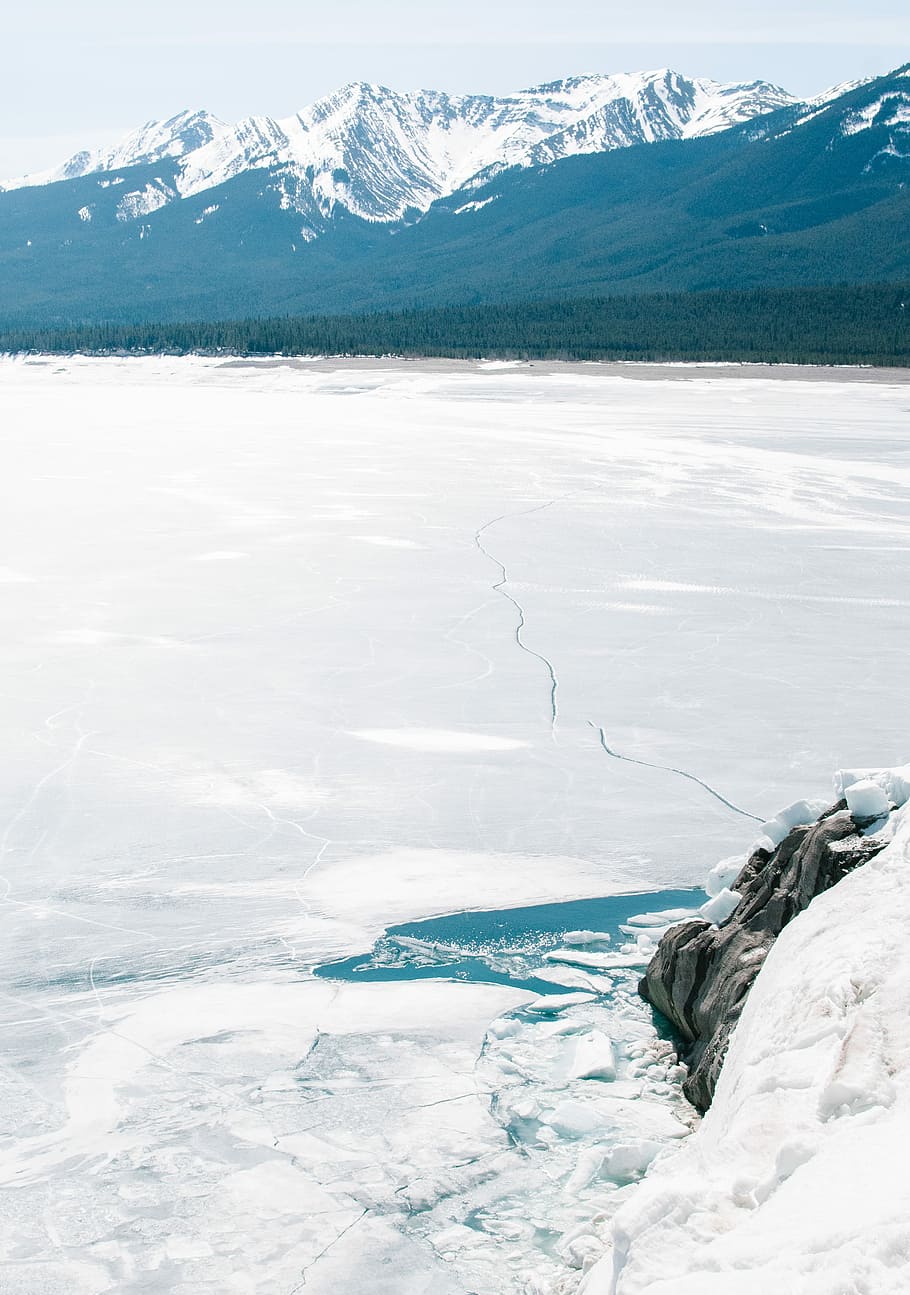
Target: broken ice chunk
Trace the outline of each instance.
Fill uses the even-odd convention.
[[[856,821],[867,822],[887,816],[890,811],[889,800],[882,786],[869,778],[855,782],[844,790],[849,812]]]
[[[523,1120],[529,1120],[536,1119],[539,1114],[540,1108],[539,1104],[534,1098],[530,1098],[517,1102],[512,1108],[516,1116]]]
[[[627,925],[634,927],[666,927],[688,919],[696,915],[696,909],[676,908],[631,916],[627,920]]]
[[[622,945],[619,952],[603,956],[603,961],[597,965],[607,970],[638,969],[646,967],[653,953],[653,946],[649,944],[648,949],[643,949],[637,944]]]
[[[539,1014],[548,1015],[555,1014],[571,1007],[583,1005],[595,1001],[595,997],[592,993],[579,992],[560,995],[543,995],[525,1004],[525,1010]]]
[[[873,781],[881,787],[893,807],[900,808],[910,799],[910,765],[887,769],[867,769],[839,770],[834,777],[835,794],[839,798],[846,798],[847,790],[859,782]]]
[[[616,1078],[616,1058],[613,1044],[609,1037],[600,1031],[593,1030],[571,1040],[569,1047],[570,1052],[567,1070],[568,1077],[572,1079],[593,1079],[611,1081]]]
[[[645,1171],[662,1147],[660,1143],[647,1139],[642,1139],[618,1144],[610,1149],[604,1158],[603,1170],[609,1177],[619,1180],[632,1179]]]
[[[604,1155],[603,1150],[597,1147],[585,1148],[579,1155],[575,1168],[565,1183],[563,1189],[567,1195],[575,1195],[587,1187],[600,1172],[603,1162]]]
[[[607,953],[588,952],[574,949],[561,948],[547,952],[543,956],[545,961],[564,964],[590,970],[600,970],[615,964],[615,955]]]
[[[572,946],[581,946],[597,944],[608,944],[612,941],[609,933],[586,930],[567,931],[562,937],[563,943]]]
[[[551,966],[541,967],[536,973],[536,978],[565,986],[567,989],[588,991],[598,994],[607,994],[613,987],[613,981],[605,976],[588,972],[581,968],[565,965],[555,964]]]
[[[577,1100],[567,1099],[551,1110],[541,1115],[541,1121],[563,1136],[570,1138],[581,1138],[599,1131],[603,1125],[603,1115],[596,1107]]]
[[[735,911],[742,899],[741,894],[728,888],[724,888],[715,897],[711,899],[699,909],[700,915],[709,922],[719,925],[726,921]]]

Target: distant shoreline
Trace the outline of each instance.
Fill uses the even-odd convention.
[[[620,297],[494,303],[414,309],[388,313],[132,323],[109,322],[0,327],[0,351],[23,354],[152,355],[196,355],[222,360],[282,362],[285,356],[309,364],[321,357],[352,357],[346,363],[388,362],[394,356],[402,363],[497,362],[503,363],[629,365],[628,372],[641,373],[639,366],[699,366],[702,373],[737,366],[828,367],[906,368],[910,363],[910,282],[872,285],[670,293]]]
[[[203,360],[216,369],[259,371],[285,369],[301,372],[333,372],[346,369],[356,373],[394,369],[417,370],[428,374],[467,373],[505,377],[529,374],[623,378],[635,381],[687,381],[736,379],[788,381],[872,383],[890,385],[910,385],[910,366],[834,365],[732,361],[536,360],[513,360],[388,356],[290,356],[278,355],[222,356],[197,352],[175,355],[164,352],[155,354],[94,354],[83,351],[64,352],[0,352],[0,359],[35,366],[57,364],[70,359],[129,362]]]
[[[476,371],[504,376],[532,371],[539,374],[622,377],[640,381],[721,379],[726,378],[767,379],[794,381],[831,381],[910,384],[910,367],[896,366],[831,365],[721,361],[605,361],[550,360],[512,361],[418,357],[329,356],[308,358],[277,356],[230,357],[218,366],[228,368],[289,368],[322,371],[344,368],[367,371],[397,367],[418,368],[429,373]]]

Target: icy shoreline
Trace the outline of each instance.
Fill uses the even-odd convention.
[[[578,1288],[585,1295],[753,1295],[772,1289],[794,1295],[840,1295],[845,1291],[905,1292],[910,1264],[910,1194],[899,1151],[910,1137],[910,1036],[906,1008],[910,990],[910,958],[905,941],[910,920],[910,812],[906,803],[908,768],[840,774],[835,785],[882,847],[879,853],[820,894],[786,926],[770,950],[748,998],[720,1073],[714,1100],[698,1130],[676,1152],[660,1157],[614,1218],[611,1247]],[[887,811],[874,819],[866,812],[870,805]]]

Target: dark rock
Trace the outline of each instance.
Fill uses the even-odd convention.
[[[674,927],[664,935],[639,987],[641,995],[669,1020],[681,1039],[680,1056],[690,1069],[683,1088],[688,1098],[702,1112],[710,1105],[729,1040],[762,963],[781,930],[817,896],[884,849],[884,840],[864,837],[842,801],[810,826],[795,827],[773,852],[758,848],[749,858],[732,887],[743,896],[734,914],[719,928],[697,919]]]

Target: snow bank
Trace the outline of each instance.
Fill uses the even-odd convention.
[[[756,1295],[842,1295],[848,1291],[889,1295],[910,1290],[910,1181],[904,1169],[904,1149],[910,1145],[910,995],[910,808],[895,813],[895,838],[883,852],[818,898],[780,934],[751,992],[722,1071],[713,1104],[698,1131],[679,1150],[662,1157],[614,1218],[613,1249],[589,1273],[580,1288],[584,1295]],[[908,770],[875,773],[873,780],[892,797]]]

